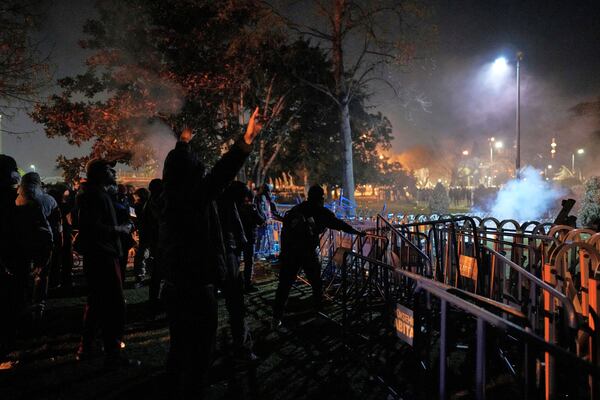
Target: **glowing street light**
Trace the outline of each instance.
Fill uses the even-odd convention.
[[[491,69],[492,73],[496,76],[500,76],[505,74],[509,69],[508,60],[504,57],[500,57],[496,59],[492,65]]]
[[[36,172],[36,166],[33,164],[31,164],[30,166],[30,170],[31,168],[33,172]]]
[[[495,141],[494,147],[497,149],[502,149],[503,147],[503,142],[499,141],[497,141],[496,143]]]
[[[467,150],[463,150],[462,153],[462,155],[467,156],[469,155],[469,151]]]
[[[516,55],[516,91],[517,95],[516,102],[516,146],[515,169],[515,173],[518,180],[520,177],[520,165],[521,153],[520,114],[520,64],[523,58],[523,53],[519,51]],[[498,77],[507,73],[510,68],[508,60],[504,57],[499,57],[493,62],[491,70],[492,75]]]

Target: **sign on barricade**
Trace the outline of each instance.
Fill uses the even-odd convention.
[[[394,324],[397,336],[402,340],[411,346],[413,345],[414,333],[414,314],[412,310],[399,304],[397,304],[395,315]]]
[[[459,271],[461,276],[472,280],[477,281],[478,271],[477,259],[476,258],[464,255],[460,255],[459,262]]]

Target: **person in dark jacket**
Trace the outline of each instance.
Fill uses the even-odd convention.
[[[108,186],[108,192],[112,199],[117,221],[117,225],[123,226],[128,225],[133,227],[133,223],[130,212],[131,205],[128,194],[126,185],[118,184],[120,185],[112,185]],[[127,265],[129,260],[129,251],[134,247],[135,243],[131,230],[128,232],[121,232],[119,235],[122,250],[122,254],[119,259],[119,263],[121,271],[121,277],[123,286],[125,282]]]
[[[134,272],[136,284],[140,285],[142,282],[146,273],[146,267],[145,269],[147,250],[148,252],[148,246],[146,229],[143,212],[150,195],[149,189],[143,188],[137,188],[134,193],[134,201],[133,206],[136,217],[134,221],[138,236],[138,242],[134,258]]]
[[[321,234],[328,228],[362,236],[364,233],[357,230],[345,222],[337,218],[331,211],[324,207],[324,190],[319,185],[313,185],[308,192],[308,199],[287,212],[284,218],[282,230],[281,255],[281,266],[278,285],[273,310],[273,326],[276,327],[280,325],[291,286],[296,279],[299,269],[303,269],[312,288],[314,303],[317,310],[321,307],[322,297],[321,267],[316,251]]]
[[[77,353],[77,360],[88,358],[91,354],[97,327],[101,329],[107,366],[138,364],[125,358],[120,354],[121,340],[124,331],[125,315],[125,305],[119,259],[123,253],[119,235],[131,233],[131,224],[118,225],[113,200],[107,191],[115,182],[114,164],[101,159],[94,159],[86,165],[87,181],[77,198],[79,230],[77,247],[83,255],[83,266],[88,286],[88,297],[84,315],[82,340]]]
[[[62,183],[51,188],[48,192],[56,201],[60,210],[62,225],[62,245],[59,250],[56,261],[58,265],[53,266],[54,270],[51,269],[50,282],[59,282],[60,287],[65,288],[72,288],[72,282],[73,257],[72,238],[73,233],[72,218],[72,211],[74,204],[74,197],[70,188]],[[53,273],[57,275],[53,277]],[[56,255],[53,252],[53,257]]]
[[[60,211],[54,198],[43,191],[39,174],[30,171],[22,177],[20,185],[18,189],[16,217],[19,222],[17,229],[20,264],[19,269],[26,281],[31,281],[33,290],[26,294],[26,300],[32,304],[32,315],[35,320],[40,320],[45,312],[48,287],[48,280],[51,261],[58,246],[62,246],[62,227]]]
[[[162,200],[163,184],[161,179],[153,179],[149,184],[148,188],[150,193],[149,199],[146,203],[142,212],[143,225],[145,230],[145,235],[146,241],[149,251],[149,257],[147,260],[147,265],[150,274],[149,297],[150,313],[153,318],[158,311],[160,285],[165,276],[164,269],[162,267],[159,249],[159,231],[160,213],[162,206]]]
[[[246,243],[242,249],[244,264],[244,289],[246,293],[253,293],[259,290],[252,284],[252,278],[257,227],[263,225],[266,221],[255,205],[252,192],[247,186],[240,182],[242,186],[240,196],[236,199],[236,203],[243,226],[246,239]]]
[[[192,150],[189,142],[193,133],[188,129],[184,130],[175,148],[168,154],[163,167],[164,203],[160,224],[159,239],[161,259],[167,271],[167,308],[170,332],[170,347],[167,369],[177,381],[177,387],[185,398],[202,396],[215,345],[217,322],[217,305],[214,285],[225,276],[225,251],[216,200],[242,167],[251,150],[251,145],[261,128],[257,108],[252,115],[243,138],[232,145],[228,152],[217,162],[209,173],[204,176],[204,166]]]
[[[245,321],[245,309],[243,291],[243,281],[239,269],[239,258],[243,249],[247,242],[242,221],[238,212],[237,205],[243,197],[246,186],[238,180],[230,184],[218,200],[219,219],[221,223],[225,249],[225,258],[226,264],[225,275],[219,285],[224,295],[229,316],[235,358],[253,361],[257,358],[251,351],[251,345]]]
[[[15,262],[15,234],[16,222],[14,218],[16,205],[15,200],[17,196],[17,186],[20,180],[16,162],[12,157],[0,153],[0,322],[0,362],[12,349],[17,332],[18,296],[16,289]]]

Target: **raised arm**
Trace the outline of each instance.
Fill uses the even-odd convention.
[[[244,136],[233,144],[227,153],[226,152],[207,175],[204,181],[204,189],[210,197],[216,198],[233,179],[242,167],[245,161],[252,149],[252,144],[254,140],[258,135],[262,127],[262,122],[258,119],[259,108],[257,107],[251,117],[247,126]]]

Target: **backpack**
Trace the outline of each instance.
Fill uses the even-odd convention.
[[[282,246],[287,250],[311,250],[318,246],[319,242],[319,236],[317,232],[315,221],[313,217],[306,217],[301,211],[298,206],[294,207],[286,213],[283,219]]]
[[[20,222],[17,229],[17,240],[21,249],[26,250],[28,255],[39,265],[45,265],[49,260],[53,244],[53,238],[52,231],[40,207],[36,204],[23,205],[16,208],[17,214],[17,218]]]

